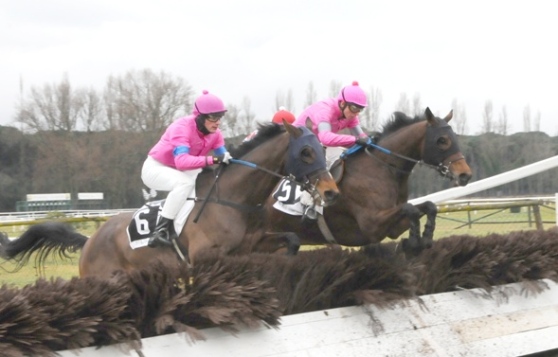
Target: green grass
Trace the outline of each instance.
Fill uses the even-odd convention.
[[[493,210],[474,211],[470,213],[470,220],[474,221],[471,226],[463,224],[469,221],[469,216],[467,212],[440,213],[436,223],[435,240],[453,235],[462,235],[467,234],[477,236],[483,236],[493,233],[505,234],[514,231],[536,229],[534,221],[529,225],[529,217],[527,208],[523,208],[517,213],[511,213],[509,209],[501,211]],[[40,277],[49,279],[59,277],[66,279],[79,276],[78,266],[79,252],[72,255],[70,260],[51,257],[46,263],[43,271],[39,271],[32,257],[27,266],[16,272],[11,273],[14,269],[14,265],[8,262],[0,262],[0,285],[7,284],[14,285],[19,287],[34,283]],[[553,207],[541,207],[540,211],[544,224],[544,230],[555,226],[556,213]],[[75,225],[79,232],[88,236],[98,229],[98,223],[80,223]],[[13,236],[19,236],[27,227],[21,226],[19,227],[5,227],[1,230]],[[407,237],[408,233],[404,233],[401,237]],[[425,219],[424,217],[421,224],[424,225]]]
[[[47,279],[59,277],[66,279],[79,276],[78,265],[79,253],[71,254],[72,260],[54,259],[52,258],[47,260],[42,271],[37,268],[33,259],[29,261],[29,263],[21,269],[15,272],[13,272],[16,267],[13,263],[3,261],[0,265],[0,285],[7,284],[22,287],[29,284],[33,284],[38,279],[42,277]]]
[[[492,233],[505,234],[515,231],[536,229],[536,225],[533,212],[529,216],[529,211],[527,207],[521,207],[520,211],[516,213],[512,213],[510,209],[498,210],[494,209],[490,210],[482,210],[467,212],[463,211],[446,213],[439,213],[436,222],[435,239],[441,238],[453,235],[460,235],[467,234],[477,236],[485,236]],[[554,207],[546,206],[540,206],[540,212],[543,223],[543,229],[548,229],[556,225],[556,212]],[[420,221],[424,224],[425,218]],[[471,225],[467,224],[469,221]]]

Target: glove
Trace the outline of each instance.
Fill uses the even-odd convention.
[[[230,161],[228,160],[232,159],[232,157],[229,152],[225,152],[223,155],[213,156],[213,162],[214,164],[218,164],[222,163],[229,164]]]
[[[369,137],[360,137],[356,139],[355,144],[363,146],[369,146],[367,145],[371,143],[371,141]]]

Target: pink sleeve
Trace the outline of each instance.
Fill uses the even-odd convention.
[[[349,147],[355,144],[356,139],[353,135],[336,134],[330,131],[324,131],[317,134],[318,138],[323,145],[332,147],[339,146],[345,147]]]
[[[182,154],[174,158],[176,168],[181,171],[202,168],[212,164],[214,159],[210,156],[195,156],[187,154]]]
[[[220,147],[225,146],[225,141],[221,131],[219,130],[215,133],[218,134],[218,137],[217,137],[213,146],[213,149],[216,149]]]

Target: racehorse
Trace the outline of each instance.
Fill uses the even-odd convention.
[[[307,127],[297,128],[285,122],[284,126],[273,124],[262,126],[254,139],[239,146],[234,152],[235,158],[228,166],[222,165],[216,170],[205,170],[199,174],[196,184],[196,195],[205,199],[197,201],[177,241],[181,249],[144,247],[132,249],[126,230],[134,213],[122,213],[110,218],[89,238],[77,233],[68,225],[58,222],[40,223],[31,227],[19,239],[0,245],[0,256],[18,261],[20,266],[28,261],[31,253],[38,252],[42,265],[47,255],[52,252],[64,253],[72,249],[82,249],[79,261],[79,271],[81,277],[94,275],[108,277],[116,270],[130,270],[138,268],[155,259],[180,261],[177,256],[182,250],[188,264],[194,264],[196,255],[204,251],[216,251],[220,254],[242,254],[251,252],[251,242],[242,239],[246,236],[256,237],[265,231],[266,213],[263,204],[281,178],[286,176],[302,185],[327,206],[337,199],[339,191],[333,178],[327,170],[324,151],[316,136]]]
[[[465,186],[473,174],[459,148],[456,135],[448,124],[453,115],[453,110],[443,119],[434,116],[430,109],[426,108],[423,116],[411,118],[400,112],[394,113],[391,121],[385,124],[383,132],[376,136],[377,144],[363,149],[359,146],[354,146],[342,155],[342,159],[333,164],[331,171],[336,178],[341,194],[337,203],[323,209],[323,216],[319,215],[317,221],[305,219],[276,210],[273,205],[276,201],[271,195],[266,205],[271,218],[271,231],[283,230],[298,233],[302,245],[320,245],[328,243],[350,246],[362,246],[380,242],[386,238],[397,239],[404,231],[409,230],[409,239],[403,239],[400,246],[407,256],[418,255],[424,248],[429,248],[432,244],[437,208],[435,204],[428,201],[414,206],[407,203],[409,177],[416,164],[426,165],[437,170],[444,176],[453,180],[456,185]],[[275,241],[267,240],[265,235],[258,244],[258,251],[275,251],[279,248]],[[420,218],[426,214],[427,218],[422,236],[420,230]],[[345,156],[349,152],[354,152]]]

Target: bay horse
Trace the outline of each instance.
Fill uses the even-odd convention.
[[[297,182],[301,182],[318,199],[329,205],[337,199],[339,192],[335,181],[327,170],[324,151],[316,136],[306,127],[299,128],[284,122],[284,126],[272,124],[262,126],[254,139],[239,146],[233,153],[232,165],[222,165],[215,171],[207,170],[200,172],[196,182],[196,195],[207,199],[196,202],[176,242],[187,252],[185,259],[194,265],[196,255],[204,251],[216,251],[220,254],[248,254],[252,248],[251,242],[244,240],[245,236],[255,237],[265,233],[266,217],[263,204],[281,178],[287,176]],[[26,264],[32,252],[37,252],[41,265],[49,253],[54,252],[65,254],[67,250],[82,249],[79,261],[79,276],[94,276],[108,277],[116,270],[130,271],[156,259],[179,261],[176,251],[168,247],[155,248],[145,247],[132,249],[126,231],[134,213],[122,213],[108,219],[89,239],[73,230],[71,226],[58,222],[40,223],[30,227],[19,239],[0,245],[0,256]],[[299,243],[294,241],[295,251],[288,252],[295,255]],[[291,239],[289,234],[280,239]]]
[[[332,173],[336,176],[341,194],[337,203],[323,209],[323,216],[319,215],[317,220],[301,219],[300,216],[290,215],[272,207],[276,200],[270,195],[266,205],[270,218],[270,230],[275,232],[283,230],[298,233],[302,245],[339,244],[345,246],[363,246],[380,242],[386,238],[396,239],[408,229],[410,238],[402,240],[400,247],[407,256],[418,255],[424,248],[429,248],[432,244],[437,208],[435,204],[429,201],[414,206],[408,203],[408,184],[411,173],[416,164],[426,165],[437,170],[444,176],[454,181],[455,185],[465,186],[473,175],[459,148],[456,135],[448,124],[453,115],[453,110],[443,119],[434,116],[430,109],[426,108],[424,115],[411,118],[400,112],[396,112],[377,137],[377,144],[364,149],[356,145],[346,151],[342,159],[332,165]],[[277,242],[263,236],[256,249],[269,252],[278,250]],[[422,236],[420,230],[420,218],[426,214],[427,218]]]

